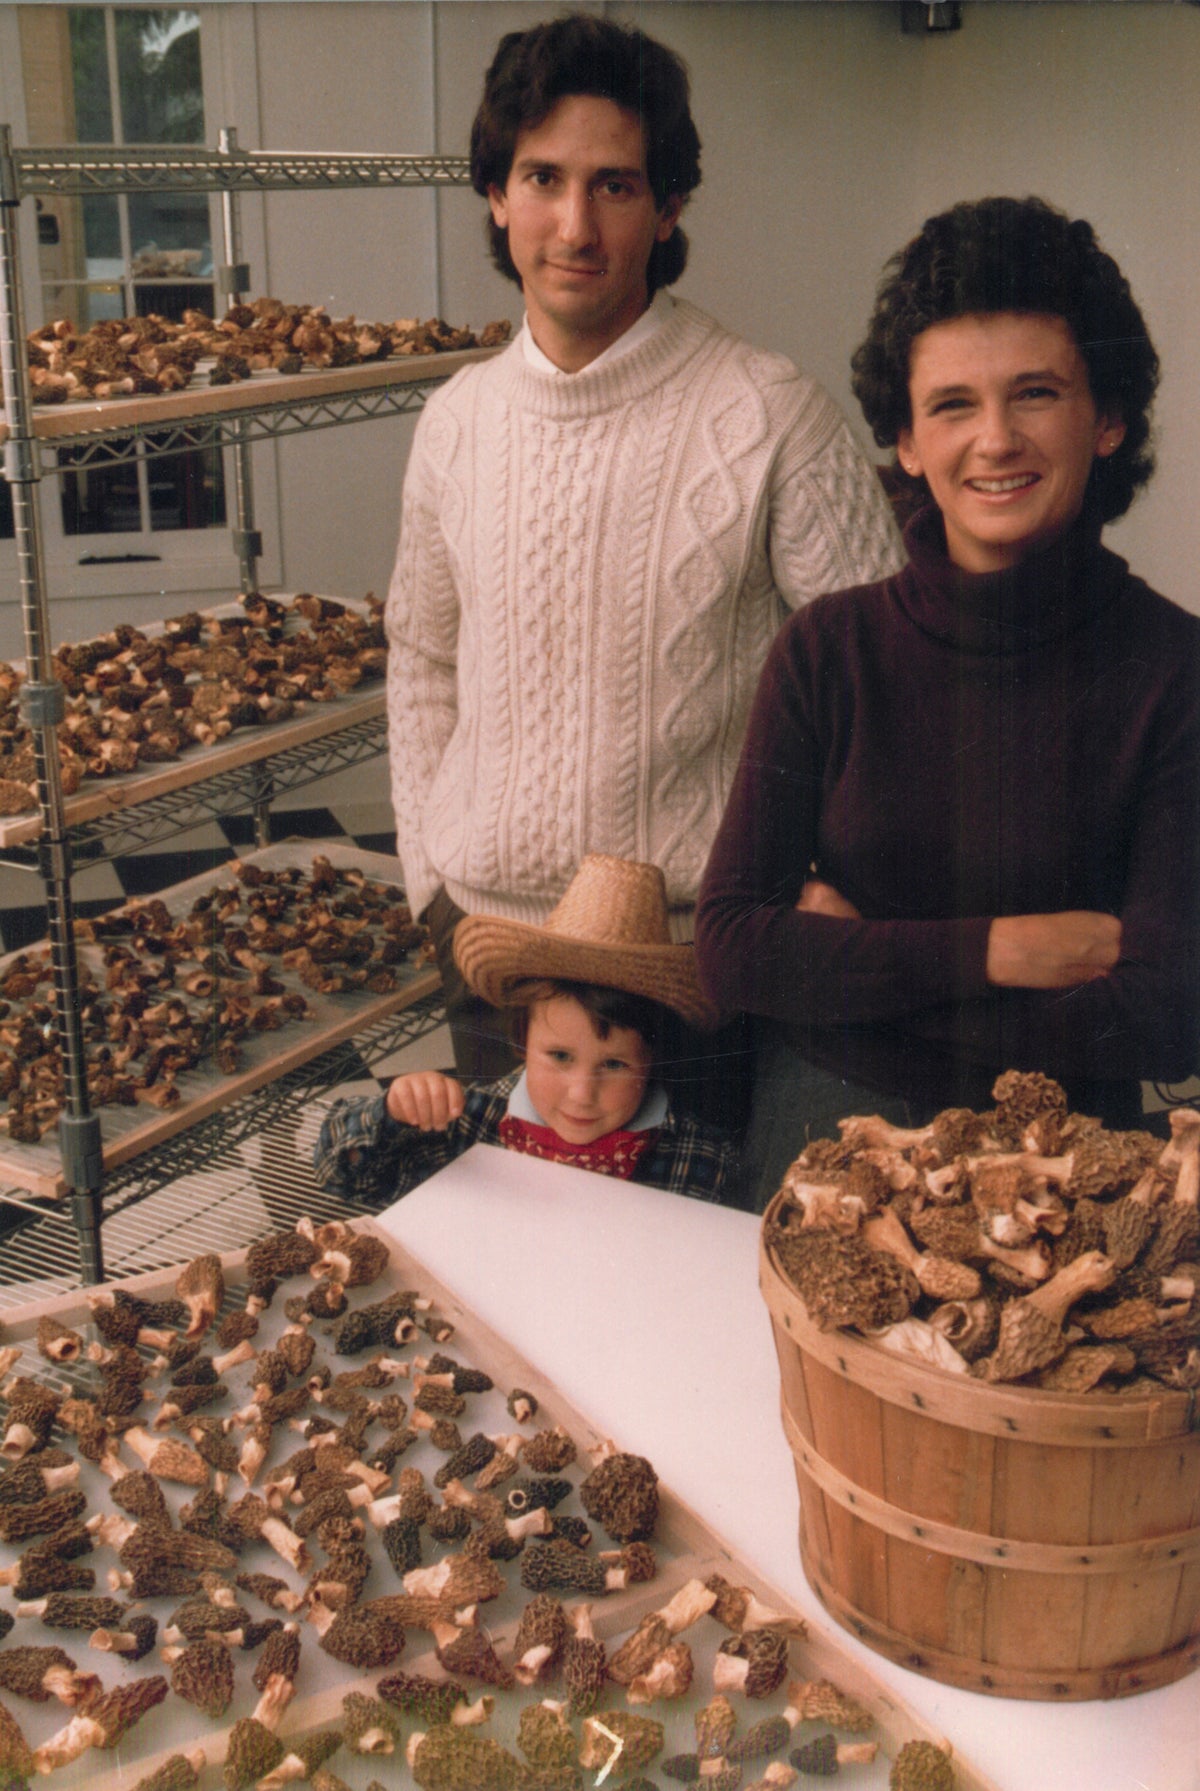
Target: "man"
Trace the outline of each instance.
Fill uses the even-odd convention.
[[[682,274],[688,249],[678,218],[700,179],[699,146],[681,60],[639,31],[578,14],[503,37],[489,72],[471,136],[472,181],[489,203],[493,259],[523,290],[525,324],[503,356],[462,371],[430,400],[419,423],[406,477],[400,545],[388,603],[390,748],[398,846],[411,903],[435,932],[460,1073],[494,1077],[513,1061],[499,1025],[463,989],[451,962],[450,938],[463,910],[542,924],[589,851],[657,863],[666,875],[675,939],[690,939],[697,884],[728,793],[759,669],[785,611],[827,590],[883,576],[903,559],[879,484],[828,396],[781,357],[753,349],[665,289]]]

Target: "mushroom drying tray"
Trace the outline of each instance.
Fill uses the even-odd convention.
[[[586,1454],[604,1439],[552,1383],[460,1302],[426,1267],[367,1220],[354,1226],[385,1241],[390,1262],[382,1278],[350,1293],[351,1306],[372,1304],[400,1289],[414,1291],[452,1331],[435,1339],[424,1330],[387,1354],[404,1362],[439,1351],[492,1377],[493,1389],[469,1395],[458,1425],[464,1439],[479,1431],[494,1437],[562,1425],[578,1446],[579,1460],[562,1471],[573,1487],[556,1511],[581,1516],[577,1486],[592,1465]],[[660,1484],[658,1518],[652,1539],[659,1569],[656,1578],[591,1600],[594,1628],[611,1653],[645,1615],[662,1607],[687,1581],[717,1573],[786,1616],[787,1599],[752,1570],[684,1504]],[[207,1719],[172,1692],[135,1727],[113,1753],[90,1753],[55,1772],[49,1781],[74,1791],[126,1791],[174,1750],[201,1744],[208,1758],[199,1791],[218,1791],[231,1724],[254,1709],[254,1656],[234,1651],[235,1700],[220,1720]],[[873,1764],[845,1768],[856,1791],[885,1791],[890,1760],[904,1741],[918,1737],[941,1741],[916,1714],[842,1648],[834,1634],[809,1632],[789,1641],[789,1678],[829,1679],[868,1708],[881,1749]],[[445,1679],[426,1631],[410,1627],[399,1658],[370,1674],[339,1664],[322,1650],[300,1611],[301,1656],[295,1696],[278,1725],[281,1741],[338,1726],[344,1696],[398,1670]],[[32,1337],[43,1311],[90,1339],[95,1335],[82,1293],[10,1311],[1,1342],[22,1346],[14,1371],[86,1397],[96,1371],[86,1364],[62,1367],[37,1355]],[[664,1757],[695,1750],[694,1715],[711,1696],[713,1656],[727,1631],[707,1616],[684,1632],[695,1657],[695,1679],[683,1697],[638,1708],[665,1724]],[[98,1671],[106,1690],[135,1676],[169,1672],[154,1650],[136,1665],[87,1649],[83,1636],[46,1628],[34,1617],[20,1618],[2,1646],[23,1642],[63,1646],[83,1671]],[[507,1586],[498,1598],[478,1607],[479,1621],[501,1661],[510,1662],[517,1623],[528,1594],[519,1583],[521,1557],[500,1565]],[[530,1688],[501,1689],[466,1679],[469,1696],[495,1695],[495,1709],[483,1732],[515,1751],[519,1711],[542,1698],[566,1695],[553,1677]],[[393,1787],[414,1784],[401,1750],[418,1720],[404,1715],[399,1750],[391,1756],[357,1756],[344,1747],[331,1759],[332,1770],[355,1791],[374,1779]],[[4,1694],[34,1747],[65,1724],[70,1712]],[[370,1523],[365,1533],[373,1564],[361,1597],[367,1600],[404,1590]],[[281,1282],[253,1346],[270,1347],[285,1326],[284,1301],[311,1285],[307,1276]],[[300,1590],[305,1582],[260,1541],[242,1552],[237,1571],[271,1573]],[[783,1687],[766,1699],[750,1700],[732,1692],[740,1734],[766,1716],[781,1713],[787,1700]],[[422,1434],[395,1465],[420,1469],[429,1488],[446,1457]],[[370,1355],[335,1356],[327,1322],[316,1320],[314,1369],[324,1360],[335,1372],[362,1366]],[[171,1296],[177,1271],[160,1271],[114,1284],[150,1300]],[[245,1252],[223,1258],[227,1313],[245,1302]],[[277,1430],[254,1491],[303,1441],[293,1431]],[[993,1791],[993,1786],[954,1749],[955,1791]],[[251,1363],[229,1371],[230,1398],[211,1413],[230,1412],[249,1394]],[[83,1483],[97,1510],[109,1509],[106,1478],[85,1462]],[[537,1412],[522,1424],[509,1415],[506,1400],[516,1387],[534,1395]],[[432,1565],[462,1544],[434,1544],[422,1527],[422,1565]],[[98,1595],[116,1557],[104,1546],[85,1559],[96,1569]],[[621,1687],[610,1683],[595,1714],[628,1708]],[[162,1628],[179,1599],[146,1600]],[[281,1617],[247,1593],[238,1595],[255,1618]],[[813,1738],[827,1726],[807,1722],[795,1731],[789,1747]],[[192,1497],[191,1490],[164,1485],[171,1512]],[[412,1379],[400,1378],[387,1387],[412,1404]],[[594,1521],[592,1552],[612,1546]],[[763,1774],[766,1760],[745,1767],[745,1781]],[[583,1775],[589,1789],[610,1776],[599,1770]],[[17,1549],[0,1544],[0,1558],[10,1561]],[[652,1783],[664,1782],[654,1763],[647,1770]],[[244,1490],[235,1477],[230,1498]]]
[[[173,1108],[107,1105],[99,1108],[105,1169],[111,1170],[194,1124],[226,1104],[279,1077],[390,1014],[435,992],[440,985],[437,969],[411,955],[396,967],[398,987],[385,995],[361,991],[322,995],[305,986],[294,972],[273,965],[272,973],[288,992],[304,994],[310,1017],[287,1022],[281,1030],[252,1035],[244,1045],[244,1065],[235,1074],[223,1074],[210,1057],[177,1078],[181,1099]],[[397,859],[330,842],[286,841],[243,856],[240,861],[269,871],[310,870],[314,856],[322,856],[340,870],[359,870],[372,882],[398,888],[400,869]],[[21,1144],[0,1133],[0,1180],[50,1199],[65,1191],[56,1129],[52,1128],[37,1144]],[[183,919],[199,896],[235,885],[234,872],[226,865],[169,888],[156,897],[176,919]],[[79,963],[91,969],[103,990],[104,970],[98,944],[79,942]],[[0,977],[17,958],[34,958],[42,948],[35,947],[0,958]],[[145,906],[135,899],[112,912]],[[53,1001],[51,982],[39,998]]]
[[[206,370],[200,369],[189,386],[177,392],[37,406],[34,413],[34,439],[76,443],[92,434],[114,435],[203,418],[234,416],[272,406],[284,406],[366,394],[394,387],[446,380],[462,366],[502,352],[496,348],[476,348],[401,357],[334,369],[313,369],[285,375],[270,369],[255,371],[248,379],[225,387],[206,384]],[[8,426],[0,420],[0,446],[8,439]]]
[[[328,735],[381,718],[386,705],[382,682],[374,682],[325,701],[302,703],[290,720],[238,729],[211,746],[188,745],[175,760],[136,767],[133,771],[86,779],[78,791],[64,799],[63,811],[66,827],[73,828],[323,739]],[[0,850],[32,842],[42,835],[41,813],[25,812],[0,817]],[[198,612],[209,619],[246,619],[242,604],[230,601]],[[354,616],[364,617],[369,613],[363,600],[340,597],[335,600]],[[166,630],[164,622],[148,622],[138,628],[150,640],[160,639]],[[285,626],[285,637],[308,625],[290,611]],[[290,603],[296,592],[272,592],[272,600]],[[24,670],[23,661],[12,662],[16,669]]]

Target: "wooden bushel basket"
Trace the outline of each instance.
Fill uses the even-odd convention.
[[[1006,1697],[1066,1701],[1120,1696],[1172,1682],[1200,1661],[1200,1410],[1193,1394],[1163,1389],[1160,1396],[1071,1395],[982,1383],[896,1356],[845,1331],[820,1331],[765,1244],[760,1251],[760,1286],[771,1314],[781,1374],[782,1415],[800,1493],[799,1553],[809,1582],[835,1618],[874,1651],[942,1682]]]

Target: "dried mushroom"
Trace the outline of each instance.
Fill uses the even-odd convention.
[[[1200,1112],[1184,1107],[1170,1112],[1171,1139],[1165,1146],[1147,1132],[1108,1132],[1095,1120],[1070,1112],[1061,1086],[1038,1074],[1007,1072],[994,1085],[996,1108],[988,1114],[948,1108],[924,1128],[898,1128],[873,1115],[841,1120],[841,1140],[815,1140],[788,1170],[763,1232],[767,1249],[820,1328],[852,1327],[890,1348],[946,1370],[988,1380],[1032,1380],[1059,1391],[1115,1390],[1148,1372],[1172,1387],[1200,1385],[1200,1302],[1187,1263],[1200,1254]]]

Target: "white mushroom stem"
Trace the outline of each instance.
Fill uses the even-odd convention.
[[[1025,1151],[989,1153],[966,1157],[966,1167],[970,1175],[981,1173],[988,1179],[994,1171],[1002,1171],[1012,1168],[1018,1168],[1035,1178],[1045,1180],[1063,1186],[1069,1182],[1074,1171],[1075,1162],[1074,1153],[1051,1157]]]
[[[0,1456],[12,1461],[22,1460],[34,1449],[38,1446],[38,1439],[34,1431],[19,1420],[7,1426],[0,1449]]]
[[[139,1646],[139,1638],[132,1632],[101,1627],[92,1632],[88,1640],[88,1646],[99,1651],[122,1654],[136,1652]]]
[[[672,1635],[677,1635],[693,1624],[710,1611],[717,1602],[717,1594],[697,1578],[692,1578],[683,1584],[665,1605],[659,1608],[656,1614],[666,1626]],[[606,1551],[600,1558],[607,1559],[610,1552]]]
[[[933,1292],[942,1285],[936,1258],[921,1251],[910,1238],[898,1214],[889,1207],[866,1219],[862,1227],[862,1237],[874,1249],[890,1255],[910,1270],[923,1290]],[[962,1291],[969,1297],[980,1292],[979,1277],[962,1265],[955,1265],[962,1275],[973,1275],[974,1287],[965,1284]]]
[[[372,1524],[381,1531],[388,1524],[399,1517],[404,1495],[397,1493],[382,1499],[371,1500],[366,1507],[366,1514]]]
[[[1019,1305],[1037,1312],[1061,1325],[1071,1305],[1085,1293],[1102,1290],[1112,1283],[1116,1273],[1114,1263],[1100,1251],[1089,1251],[1076,1258],[1055,1274],[1051,1281],[1022,1297]]]
[[[202,1459],[190,1446],[177,1439],[161,1439],[139,1425],[122,1432],[122,1441],[137,1455],[152,1474],[185,1484],[208,1485],[209,1471]]]
[[[282,1787],[289,1783],[308,1778],[310,1771],[309,1764],[300,1756],[294,1753],[286,1755],[272,1771],[255,1781],[255,1791],[282,1791]]]
[[[800,1230],[824,1230],[849,1236],[857,1231],[866,1209],[862,1196],[848,1193],[841,1185],[785,1179],[786,1194],[801,1208],[803,1216]]]
[[[90,1748],[104,1746],[108,1734],[95,1719],[85,1713],[77,1713],[65,1727],[34,1751],[33,1758],[35,1770],[40,1773],[49,1773],[77,1758]]]
[[[859,1142],[868,1146],[902,1151],[919,1147],[932,1141],[934,1134],[932,1126],[917,1129],[896,1127],[878,1115],[845,1117],[839,1120],[839,1129],[844,1139]]]
[[[273,1674],[269,1678],[252,1713],[253,1718],[269,1729],[274,1730],[295,1694],[295,1683],[281,1674]]]
[[[510,1477],[515,1471],[526,1438],[516,1432],[491,1438],[496,1446],[496,1453],[475,1476],[475,1484],[478,1491],[486,1491]]]
[[[218,1375],[222,1376],[229,1370],[255,1358],[257,1353],[252,1340],[247,1337],[230,1350],[213,1358],[213,1365]]]
[[[1200,1203],[1200,1112],[1187,1108],[1173,1110],[1170,1116],[1172,1138],[1168,1147],[1177,1150],[1178,1170],[1172,1199],[1175,1204],[1196,1208]]]
[[[94,1541],[119,1550],[134,1532],[136,1525],[134,1521],[118,1513],[98,1513],[85,1520],[85,1528],[92,1534]]]
[[[1038,1245],[1031,1245],[1025,1248],[1013,1248],[998,1243],[981,1229],[979,1236],[978,1253],[1005,1265],[1028,1280],[1042,1282],[1050,1275],[1052,1264]]]
[[[373,1467],[361,1460],[356,1460],[347,1464],[342,1472],[358,1480],[366,1487],[371,1497],[375,1496],[390,1483],[391,1476],[384,1470]],[[352,1502],[356,1502],[352,1491]]]
[[[289,1565],[297,1572],[308,1572],[313,1564],[303,1541],[284,1521],[269,1515],[263,1522],[259,1533],[262,1539]]]
[[[247,1487],[252,1486],[267,1456],[269,1445],[269,1427],[260,1427],[256,1425],[245,1438],[238,1459],[238,1474]],[[263,1430],[267,1430],[267,1435],[263,1435]]]

